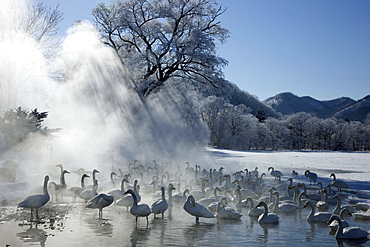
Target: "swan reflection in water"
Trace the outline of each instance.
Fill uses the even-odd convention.
[[[83,220],[87,223],[87,224],[97,235],[98,236],[107,236],[111,237],[113,234],[113,225],[110,223],[105,219],[87,218]]]
[[[213,223],[205,223],[201,222],[203,223],[196,223],[189,226],[183,230],[184,239],[186,242],[186,246],[196,246],[198,242],[205,238],[207,234],[208,233],[213,232],[216,225]]]
[[[276,223],[264,224],[259,223],[260,226],[263,230],[263,234],[258,234],[256,240],[261,243],[265,243],[264,244],[269,242],[269,238],[268,237],[270,228],[271,229],[277,229],[279,228],[279,224],[277,221]]]
[[[37,223],[35,227],[34,228],[32,224],[31,223],[30,228],[28,228],[25,232],[21,232],[17,233],[17,236],[23,241],[27,243],[40,243],[40,246],[44,247],[46,242],[47,237],[48,237],[47,233],[43,230],[38,228],[37,225]]]
[[[367,242],[369,240],[365,238],[363,239],[336,239],[336,240],[338,247],[354,247],[361,246]]]
[[[133,246],[142,245],[147,243],[149,239],[150,235],[150,228],[142,228],[142,229],[135,227],[137,228],[134,228],[130,235],[130,241],[132,245]]]

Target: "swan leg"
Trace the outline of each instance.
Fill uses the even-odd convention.
[[[38,209],[36,209],[36,220],[39,220]]]
[[[31,209],[31,217],[30,221],[32,222],[33,218],[33,209]]]

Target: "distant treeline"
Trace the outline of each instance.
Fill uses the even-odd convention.
[[[370,151],[370,115],[369,113],[364,123],[359,122],[333,118],[322,119],[303,112],[296,113],[286,116],[280,118],[264,117],[263,111],[252,116],[250,109],[244,105],[233,105],[222,99],[217,97],[209,97],[203,101],[202,106],[199,111],[200,117],[204,123],[208,126],[210,133],[210,145],[226,149],[249,150],[320,150],[343,151]]]

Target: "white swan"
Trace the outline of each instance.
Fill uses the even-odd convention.
[[[310,201],[306,201],[305,205],[304,203],[304,207],[305,209],[308,205],[311,209],[311,210],[310,214],[306,217],[307,221],[318,222],[327,222],[330,218],[332,214],[328,212],[319,212],[315,213],[315,208],[312,202]]]
[[[185,189],[182,193],[178,193],[172,196],[173,201],[176,203],[184,203],[186,201],[187,197],[190,193],[189,189]]]
[[[347,214],[352,216],[351,212],[347,209],[349,208],[344,208],[340,211],[339,215],[338,215],[342,222],[342,226],[345,227],[349,227],[349,226],[348,222],[344,220],[344,213],[348,213]],[[334,231],[334,230],[336,231],[339,226],[339,222],[337,220],[333,220],[329,225],[330,228]]]
[[[118,175],[115,172],[111,172],[110,175],[110,180],[107,182],[101,185],[100,188],[101,191],[108,191],[112,190],[116,188],[116,184],[114,179],[114,176]]]
[[[276,191],[271,195],[273,195],[277,198],[276,199],[274,203],[274,207],[273,205],[272,211],[276,213],[293,213],[297,210],[298,206],[293,204],[282,202],[284,203],[280,203],[279,197],[279,193],[280,192]]]
[[[206,195],[205,186],[209,181],[206,179],[202,178],[201,181],[201,185],[200,183],[201,187],[199,191],[198,189],[196,190],[191,190],[191,193],[196,200],[199,200],[205,197]]]
[[[319,211],[324,211],[328,209],[329,207],[327,200],[327,191],[325,189],[321,189],[319,192],[320,196],[321,194],[321,199],[316,204],[316,209],[317,207]]]
[[[36,210],[36,216],[37,220],[39,218],[38,213],[39,208],[40,208],[46,204],[50,199],[50,198],[47,187],[49,179],[49,177],[47,174],[44,178],[43,190],[43,194],[39,194],[31,195],[27,197],[22,201],[18,204],[18,207],[29,208],[31,209],[31,222],[32,220],[33,214],[33,210]]]
[[[81,192],[85,189],[85,185],[84,181],[86,177],[91,177],[86,174],[83,174],[81,178],[81,187],[75,186],[76,187],[72,187],[66,190],[63,194],[64,195],[68,197],[72,197],[74,203],[75,201],[76,203],[76,199]]]
[[[115,201],[116,201],[124,197],[124,191],[125,193],[124,184],[126,182],[128,183],[129,181],[125,178],[124,178],[121,180],[120,189],[113,190],[107,193],[108,195],[112,195],[113,196]]]
[[[269,167],[268,170],[269,171],[271,170],[270,174],[275,177],[275,180],[277,180],[281,181],[281,177],[283,176],[283,173],[279,171],[274,169],[273,167]]]
[[[199,200],[198,199],[198,203],[206,207],[209,207],[207,206],[214,202],[217,202],[221,197],[220,198],[217,194],[218,191],[221,192],[223,191],[218,187],[215,187],[214,190],[213,196],[211,197],[203,198]]]
[[[329,176],[334,178],[333,179],[333,180],[329,183],[333,186],[337,188],[338,188],[339,193],[341,193],[341,190],[345,188],[349,188],[349,185],[343,181],[341,180],[337,180],[335,174],[333,173]]]
[[[93,189],[93,188],[95,184],[96,177],[96,173],[101,173],[96,169],[95,168],[92,172],[92,185],[86,186],[86,189]]]
[[[333,214],[339,215],[342,209],[347,208],[350,213],[353,213],[355,210],[352,206],[348,205],[346,205],[342,207],[341,204],[341,199],[339,194],[337,194],[333,196],[332,199],[337,199],[337,204],[334,210],[333,209]]]
[[[194,197],[191,195],[189,195],[183,207],[184,210],[191,215],[196,217],[196,223],[198,223],[200,217],[209,218],[213,218],[215,217],[213,213],[208,210],[207,208],[198,203],[196,203]]]
[[[265,212],[264,211],[264,210],[260,208],[254,207],[254,202],[252,198],[250,197],[249,196],[246,200],[245,204],[248,205],[246,204],[250,203],[250,210],[248,211],[248,215],[251,217],[258,217]]]
[[[171,207],[173,206],[173,198],[172,191],[176,189],[171,182],[168,187],[168,206]]]
[[[336,232],[335,237],[339,239],[360,239],[367,238],[369,234],[369,232],[362,229],[358,227],[344,227],[342,222],[340,218],[336,215],[332,215],[329,220],[328,223],[329,224],[333,221],[335,220],[339,222],[339,225]]]
[[[236,212],[233,208],[229,207],[228,207],[220,201],[219,201],[217,205],[217,208],[215,217],[219,219],[237,220],[238,220],[242,217],[242,213]]]
[[[242,200],[241,192],[240,187],[241,186],[237,186],[236,190],[235,188],[236,196],[236,200],[235,207],[239,209],[241,209],[243,207],[247,207],[245,200]],[[246,198],[250,198],[252,197],[248,197]]]
[[[306,194],[308,198],[308,199],[318,201],[321,199],[321,195],[318,193],[308,193],[306,184],[304,183],[300,183],[296,186],[303,188],[304,192],[306,192]],[[319,182],[315,185],[320,185],[320,190],[317,191],[319,192],[322,188],[323,190],[322,185],[322,184],[323,183]]]
[[[92,189],[86,189],[81,192],[78,196],[79,197],[84,200],[85,200],[86,203],[91,199],[97,195],[98,195],[97,190],[98,186],[98,182],[95,178],[94,183],[94,185]]]
[[[148,226],[148,217],[151,213],[151,211],[150,207],[146,204],[142,203],[143,204],[138,204],[138,201],[136,193],[131,189],[129,189],[123,194],[130,194],[133,198],[133,204],[130,209],[130,213],[136,217],[136,224],[138,220],[138,217],[146,217],[147,223]]]
[[[98,208],[99,210],[99,219],[102,219],[102,209],[112,204],[114,200],[114,197],[110,195],[102,194],[100,194],[89,200],[87,206],[86,204],[86,208]]]
[[[216,213],[218,202],[220,201],[221,202],[225,205],[229,204],[227,202],[227,198],[225,197],[223,197],[219,199],[219,201],[214,202],[213,202],[207,206],[208,210],[209,210],[213,213]]]
[[[266,224],[277,223],[279,222],[279,216],[273,213],[269,213],[268,211],[268,207],[266,203],[264,201],[260,201],[257,205],[256,208],[262,206],[263,206],[264,210],[263,214],[261,214],[258,218],[258,222],[262,224]]]
[[[161,214],[163,219],[164,215],[164,213],[168,208],[168,204],[165,197],[165,189],[162,185],[161,190],[161,199],[157,200],[156,201],[152,203],[151,208],[152,213],[154,214],[154,218],[155,218],[157,214]]]
[[[118,206],[123,206],[127,208],[128,211],[128,208],[132,206],[134,202],[133,197],[131,194],[126,194],[124,193],[123,197],[120,199],[116,201],[115,205]]]
[[[56,201],[58,201],[58,197],[63,195],[66,190],[67,186],[65,179],[65,174],[69,174],[70,172],[66,170],[63,170],[63,166],[60,164],[56,165],[56,167],[60,167],[61,171],[60,178],[60,182],[61,183],[57,184],[54,182],[49,183],[53,185],[52,188],[50,188],[52,196],[54,194],[56,197]]]
[[[316,184],[317,178],[317,174],[315,173],[313,173],[308,170],[306,170],[304,174],[305,176],[305,177],[309,178],[310,182],[310,186],[312,183]]]

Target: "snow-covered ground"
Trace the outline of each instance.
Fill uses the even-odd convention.
[[[325,185],[329,183],[332,179],[330,176],[331,172],[336,174],[337,179],[343,180],[350,184],[350,189],[357,190],[368,190],[365,197],[370,199],[370,152],[329,152],[307,151],[238,151],[212,148],[208,148],[203,157],[205,160],[191,161],[190,165],[195,168],[195,165],[200,165],[202,170],[212,168],[219,169],[221,166],[225,168],[224,173],[231,174],[246,169],[251,171],[258,167],[259,174],[266,173],[266,179],[273,179],[268,170],[269,166],[284,173],[281,181],[285,181],[292,176],[292,170],[297,171],[299,175],[293,177],[296,182],[301,181],[309,183],[309,180],[303,175],[306,170],[317,173],[318,177],[318,182],[320,181]],[[27,195],[28,191],[24,189],[25,183],[35,188],[35,184],[40,185],[44,174],[42,174],[34,174],[33,182],[27,180],[32,180],[32,176],[25,180],[19,180],[15,183],[8,183],[0,179],[0,202],[4,200],[11,201],[16,201]],[[29,172],[31,165],[26,163],[25,167],[19,167],[18,174],[23,170],[27,170],[27,173],[33,174]],[[54,171],[56,174],[48,174],[53,175],[54,179],[59,179],[58,170],[53,165],[49,170]],[[108,170],[101,173],[111,174]]]
[[[221,149],[209,148],[212,158],[220,165],[224,165],[226,172],[234,172],[238,169],[242,170],[246,168],[250,171],[258,167],[259,172],[264,172],[268,175],[268,167],[272,167],[283,172],[286,177],[291,176],[292,170],[298,171],[299,175],[303,175],[306,170],[317,173],[318,177],[329,178],[331,173],[335,173],[338,179],[343,179],[365,181],[370,181],[370,152],[331,152],[309,151],[236,151]]]

